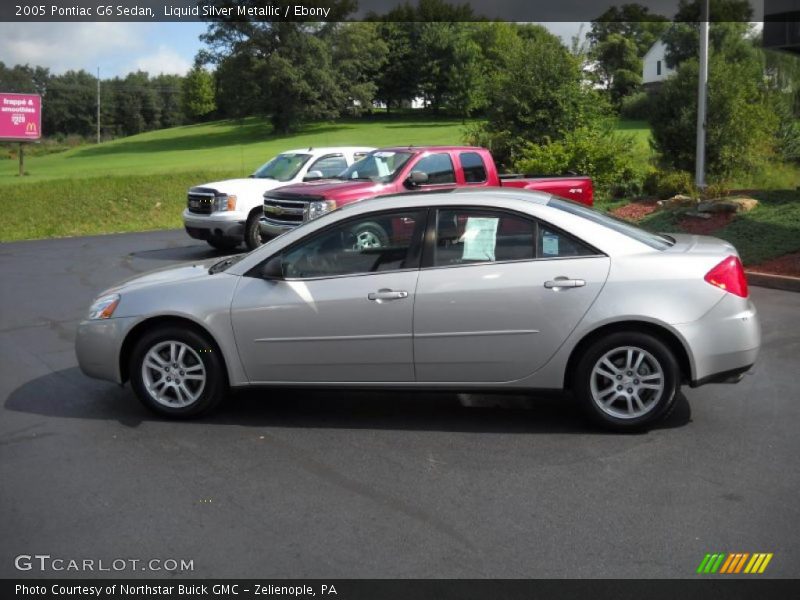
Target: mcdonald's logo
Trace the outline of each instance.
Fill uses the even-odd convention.
[[[761,574],[765,571],[773,556],[773,553],[707,553],[696,570],[697,574]]]
[[[37,124],[34,122],[27,122],[25,130],[27,135],[28,134],[36,134],[38,130],[37,129]]]

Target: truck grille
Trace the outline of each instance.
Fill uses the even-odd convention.
[[[187,198],[187,207],[190,213],[205,214],[210,214],[214,211],[215,205],[215,192],[211,190],[197,189],[190,189]]]
[[[267,196],[265,193],[263,209],[264,215],[269,221],[283,225],[300,225],[304,220],[304,214],[306,206],[310,201],[321,199],[317,196],[284,195],[279,193],[271,193]]]

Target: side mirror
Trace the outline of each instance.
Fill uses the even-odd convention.
[[[424,184],[428,182],[428,174],[420,171],[412,171],[404,182],[408,188],[414,188]]]
[[[283,273],[283,265],[282,256],[278,255],[271,258],[261,266],[260,273],[261,277],[266,280],[281,280],[284,278]]]
[[[324,176],[322,172],[317,170],[310,171],[303,177],[303,181],[312,181],[322,179]]]

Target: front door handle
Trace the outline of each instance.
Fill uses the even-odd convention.
[[[403,299],[408,297],[408,291],[396,291],[388,289],[382,289],[368,294],[368,299],[371,301],[375,301],[379,303],[394,300]]]
[[[553,280],[544,281],[544,287],[548,289],[552,289],[556,291],[563,288],[571,288],[584,287],[586,284],[585,280],[579,279],[572,279],[561,276],[562,277],[557,277]]]

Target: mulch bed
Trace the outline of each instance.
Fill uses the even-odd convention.
[[[794,252],[747,268],[748,271],[785,276],[800,277],[800,252]]]
[[[616,217],[636,222],[642,219],[646,216],[654,212],[657,209],[656,200],[648,201],[633,202],[624,206],[614,209],[611,213]]]
[[[709,219],[705,219],[690,217],[683,218],[679,223],[680,228],[685,232],[696,235],[709,235],[729,224],[734,216],[732,213],[713,213]]]

